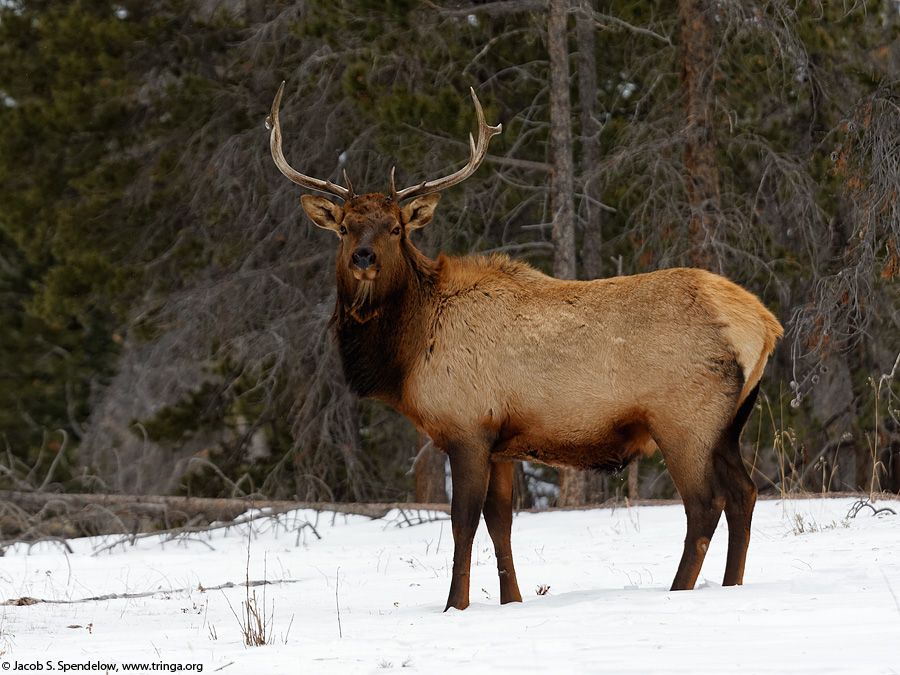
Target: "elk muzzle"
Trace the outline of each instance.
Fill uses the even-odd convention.
[[[377,276],[378,270],[375,264],[377,257],[373,248],[369,245],[364,244],[357,247],[351,255],[351,263],[350,268],[354,276],[357,280],[361,280],[371,281]]]

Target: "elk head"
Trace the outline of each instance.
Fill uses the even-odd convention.
[[[391,172],[391,192],[389,197],[376,193],[356,196],[345,170],[346,188],[299,173],[288,164],[282,152],[282,138],[278,114],[284,86],[283,82],[274,100],[266,126],[271,129],[270,148],[276,165],[287,178],[303,187],[332,195],[345,202],[341,205],[323,197],[304,195],[301,200],[304,211],[317,226],[334,231],[341,239],[337,263],[339,279],[349,274],[357,283],[370,284],[380,277],[395,277],[401,273],[399,262],[403,258],[409,232],[429,223],[440,198],[438,192],[463,181],[473,174],[485,157],[490,138],[501,131],[502,125],[490,126],[486,123],[481,105],[474,91],[470,89],[475,106],[479,127],[477,143],[470,133],[470,159],[466,165],[451,175],[398,190],[395,186],[393,168]],[[390,287],[390,283],[378,283]]]

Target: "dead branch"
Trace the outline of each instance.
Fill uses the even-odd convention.
[[[474,14],[495,15],[507,15],[513,13],[518,13],[546,11],[548,7],[547,0],[502,0],[481,5],[469,5],[465,7],[442,7],[429,0],[425,0],[425,4],[438,11],[441,15],[452,17],[467,17]]]
[[[883,513],[889,513],[896,516],[896,511],[889,507],[885,507],[877,508],[871,504],[868,498],[859,498],[851,507],[847,514],[847,518],[854,518],[859,514],[861,510],[867,507],[873,511],[872,515],[877,515]]]
[[[195,591],[204,592],[244,587],[254,587],[270,585],[282,585],[300,583],[300,579],[282,579],[280,580],[258,580],[239,582],[230,582],[208,587],[201,584],[196,587],[191,587],[171,589],[159,589],[136,593],[113,593],[97,596],[74,599],[43,599],[26,596],[1,602],[0,606],[28,606],[38,604],[61,604],[66,605],[113,600],[142,598],[155,596],[188,593]]]
[[[130,539],[147,532],[171,536],[200,532],[250,521],[258,517],[275,515],[302,509],[364,516],[378,520],[394,509],[448,510],[448,505],[432,505],[389,503],[378,504],[238,499],[220,499],[168,496],[70,494],[0,490],[0,546],[19,541],[41,541],[53,538],[113,534],[128,534]],[[249,510],[260,510],[245,519],[240,518]]]

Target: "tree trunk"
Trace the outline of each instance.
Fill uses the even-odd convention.
[[[415,501],[419,503],[447,503],[445,463],[446,455],[435,446],[425,434],[417,433],[417,447],[421,449],[417,456],[415,468]]]
[[[553,171],[551,190],[551,206],[553,218],[554,274],[559,279],[576,279],[574,188],[574,163],[572,145],[571,112],[568,59],[567,20],[567,0],[549,0],[548,47],[550,67],[550,149],[552,157]],[[576,506],[584,504],[586,487],[583,474],[573,469],[559,469],[559,493],[558,506]]]
[[[629,499],[635,500],[640,498],[639,491],[639,484],[638,477],[639,459],[635,457],[628,466],[627,481],[629,495]]]
[[[572,148],[571,111],[570,102],[567,35],[567,0],[550,0],[548,28],[548,47],[550,66],[550,149],[552,157],[553,171],[551,189],[551,207],[553,214],[554,274],[559,279],[576,279],[575,240],[574,183],[574,164]]]
[[[529,488],[526,476],[525,475],[523,462],[517,461],[515,464],[514,476],[513,505],[513,509],[527,509],[534,508],[534,500]]]
[[[600,162],[601,150],[599,137],[600,126],[597,114],[597,72],[596,65],[593,9],[590,0],[582,0],[576,16],[576,26],[578,57],[579,97],[581,128],[581,153],[580,172],[583,185],[583,196],[579,213],[582,238],[582,267],[585,279],[602,278],[602,211],[599,207],[602,186],[596,181],[596,173]]]
[[[681,74],[680,79],[684,100],[686,143],[684,153],[685,175],[690,211],[689,229],[692,265],[710,270],[718,265],[713,245],[720,218],[719,179],[714,122],[715,99],[714,94],[715,48],[713,30],[713,7],[709,0],[678,0],[680,30]]]

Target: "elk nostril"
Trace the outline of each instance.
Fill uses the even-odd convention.
[[[376,261],[376,254],[371,248],[365,247],[366,248],[361,247],[354,251],[351,257],[353,263],[359,270],[364,270],[371,266]]]

